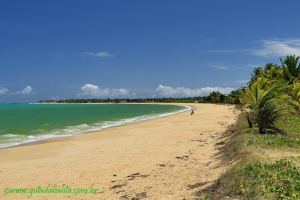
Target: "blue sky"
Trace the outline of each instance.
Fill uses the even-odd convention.
[[[0,1],[0,102],[26,102],[44,99],[83,97],[142,97],[165,96],[193,96],[204,95],[213,90],[219,90],[224,93],[244,85],[254,67],[270,62],[278,62],[280,57],[292,53],[300,55],[299,1],[233,1],[163,0],[85,1],[56,0],[50,1],[18,1]]]

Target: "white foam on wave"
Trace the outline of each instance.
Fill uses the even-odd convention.
[[[15,137],[19,135],[13,134],[6,134],[1,137],[10,138]]]
[[[185,108],[183,109],[177,110],[177,111],[159,114],[155,114],[145,115],[140,116],[126,119],[122,119],[117,121],[106,121],[98,123],[92,124],[93,125],[82,124],[75,126],[71,126],[64,129],[56,130],[52,131],[52,132],[47,134],[31,135],[25,136],[27,135],[8,134],[0,136],[0,141],[1,143],[1,137],[4,139],[5,143],[1,144],[0,144],[0,148],[12,147],[13,146],[29,143],[36,142],[52,138],[64,137],[69,136],[81,134],[93,131],[98,131],[104,129],[118,126],[131,123],[139,122],[152,119],[163,117],[178,113],[184,112],[191,109],[191,107],[187,106],[181,106]]]
[[[25,136],[27,135],[20,135],[10,134],[15,136],[9,138],[8,140],[3,140],[6,142],[2,144],[0,144],[0,148],[3,148],[15,146],[23,144],[35,142],[52,138],[58,137],[69,136],[67,135],[63,135],[49,134],[31,135]],[[5,137],[5,134],[4,136],[1,137]]]

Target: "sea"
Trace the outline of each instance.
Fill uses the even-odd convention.
[[[0,148],[3,148],[57,137],[63,137],[75,135],[130,123],[166,116],[174,113],[181,112],[189,109],[190,107],[173,105],[153,104],[0,104]]]

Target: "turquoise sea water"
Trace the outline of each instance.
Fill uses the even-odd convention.
[[[172,105],[142,104],[0,104],[0,148],[49,138],[56,137],[68,136],[89,131],[97,130],[127,123],[134,122],[165,115],[167,114],[184,110],[186,107]]]

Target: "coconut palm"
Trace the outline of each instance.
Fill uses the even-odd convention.
[[[284,78],[291,84],[295,81],[299,80],[300,78],[300,64],[298,64],[299,57],[297,57],[294,55],[288,55],[290,56],[286,56],[285,59],[280,59],[282,64]]]
[[[225,96],[221,93],[217,91],[214,91],[210,93],[209,96],[209,97],[213,103],[220,103],[224,101]]]
[[[278,80],[282,79],[283,75],[283,71],[281,67],[276,64],[270,63],[269,63],[265,65],[264,72],[264,77],[270,80]]]
[[[253,74],[252,72],[250,80],[248,83],[248,85],[250,85],[256,81],[258,79],[256,78],[263,77],[264,77],[264,71],[262,67],[257,67],[253,70]]]
[[[259,133],[262,134],[272,131],[276,130],[275,122],[284,112],[288,110],[288,104],[290,97],[286,94],[284,92],[286,88],[286,84],[280,81],[273,82],[262,77],[258,77],[255,82],[252,83],[249,87],[245,89],[241,99],[241,103],[243,104],[247,111],[248,119],[251,123],[253,122],[257,124],[259,129]]]
[[[267,63],[264,68],[260,67],[255,68],[251,76],[251,78],[248,84],[249,86],[257,80],[257,78],[261,77],[265,78],[269,80],[273,80],[274,81],[282,79],[283,75],[283,71],[281,67],[276,64],[271,63]]]
[[[291,94],[290,94],[292,98],[292,104],[296,109],[297,110],[299,111],[300,109],[300,83],[294,83],[292,86]]]

